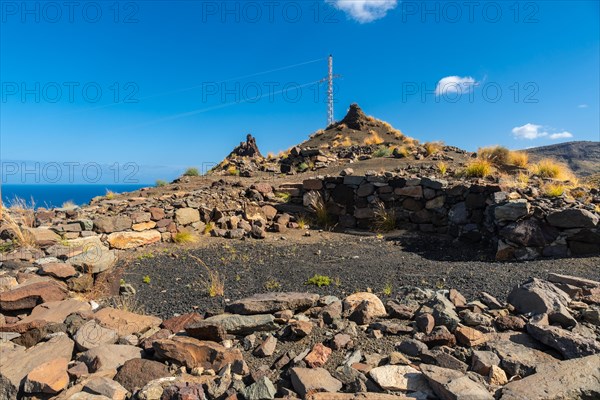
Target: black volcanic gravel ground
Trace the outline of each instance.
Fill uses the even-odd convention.
[[[147,313],[166,318],[195,310],[219,312],[227,301],[266,291],[308,291],[326,295],[335,295],[341,298],[354,292],[370,289],[385,299],[384,288],[391,287],[393,297],[397,289],[404,285],[443,289],[456,288],[469,299],[474,299],[479,291],[487,291],[503,300],[513,286],[533,276],[545,278],[550,271],[600,280],[600,257],[550,259],[527,262],[495,263],[484,249],[457,245],[434,236],[404,235],[395,239],[312,232],[313,237],[273,241],[255,241],[212,240],[209,244],[191,250],[175,246],[144,253],[124,267],[123,279],[137,288],[137,297]],[[207,296],[206,284],[207,270],[188,254],[199,258],[211,268],[215,268],[225,279],[225,298]],[[315,274],[330,276],[333,281],[331,285],[319,287],[304,284]],[[151,279],[149,283],[142,282],[145,275]]]

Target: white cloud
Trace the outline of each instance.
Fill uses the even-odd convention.
[[[563,131],[565,132],[555,133],[550,135],[549,138],[553,140],[568,138],[569,138],[573,137],[573,134],[567,131]]]
[[[578,108],[588,108],[588,105],[586,104],[582,104],[578,105]]]
[[[338,9],[346,13],[351,18],[360,23],[368,23],[384,17],[386,16],[387,12],[397,7],[397,0],[326,0],[327,3],[331,4]]]
[[[450,94],[457,93],[462,94],[470,92],[474,86],[478,84],[474,78],[470,77],[448,76],[441,79],[438,83],[436,87],[435,94],[439,96],[440,95]]]
[[[547,136],[548,132],[543,131],[541,125],[537,125],[529,123],[522,126],[513,128],[512,132],[516,139],[526,139],[533,140],[542,137]]]
[[[543,126],[529,123],[525,124],[525,125],[513,128],[512,131],[513,134],[516,139],[525,139],[532,140],[544,137],[548,137],[549,139],[554,140],[569,138],[573,137],[573,134],[567,131],[553,133],[549,133]]]

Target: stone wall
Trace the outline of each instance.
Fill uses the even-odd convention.
[[[535,188],[507,191],[497,184],[475,184],[467,182],[450,183],[441,179],[419,178],[404,178],[388,175],[330,177],[305,180],[296,200],[302,199],[304,206],[309,206],[309,192],[314,191],[320,192],[326,202],[329,213],[334,217],[338,227],[345,228],[371,229],[374,225],[375,212],[378,203],[395,212],[398,228],[432,233],[447,234],[462,241],[473,242],[483,242],[492,246],[498,260],[525,260],[543,257],[559,257],[600,253],[600,229],[594,204],[585,204],[572,199],[540,197]],[[591,194],[598,200],[598,191],[594,189]]]

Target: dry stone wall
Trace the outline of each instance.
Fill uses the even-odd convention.
[[[503,260],[571,256],[600,253],[600,238],[599,219],[593,204],[585,204],[575,200],[542,198],[536,195],[536,190],[520,191],[507,191],[497,184],[476,184],[465,182],[451,183],[442,179],[398,177],[391,175],[328,177],[305,180],[299,194],[305,206],[310,207],[309,192],[314,191],[321,193],[327,205],[328,211],[335,219],[339,228],[371,229],[374,225],[375,214],[378,204],[383,204],[386,210],[394,210],[398,228],[449,235],[461,241],[488,243],[496,252],[496,259]],[[591,194],[597,198],[599,192],[594,188]]]

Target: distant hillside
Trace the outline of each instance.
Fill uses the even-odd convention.
[[[574,141],[539,147],[524,150],[531,155],[532,160],[535,160],[548,157],[556,159],[565,163],[578,175],[582,177],[597,174],[600,170],[600,142],[584,141]]]

